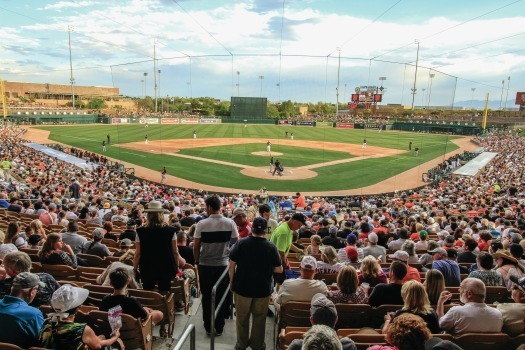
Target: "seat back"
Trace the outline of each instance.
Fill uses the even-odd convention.
[[[154,310],[162,311],[164,317],[162,323],[168,325],[168,334],[170,337],[173,335],[175,319],[175,312],[174,295],[170,293],[169,295],[162,295],[154,291],[143,290],[137,289],[129,289],[128,292],[129,296],[135,298],[140,302],[142,306],[148,307]]]
[[[370,316],[372,312],[372,306],[365,304],[335,304],[338,315],[338,320],[336,325],[336,329],[345,328],[354,328],[371,327]]]
[[[104,297],[113,293],[113,288],[109,286],[104,286],[89,284],[85,284],[84,288],[90,291],[88,297],[84,303],[86,305],[94,306],[98,308],[101,304],[102,300]]]
[[[108,265],[104,262],[104,259],[98,256],[89,254],[77,254],[77,257],[86,260],[90,267],[95,267],[104,268]]]
[[[384,322],[384,317],[387,313],[391,312],[395,312],[403,307],[402,305],[390,305],[386,304],[380,306],[376,308],[372,308],[372,312],[369,315],[369,327],[378,328],[380,328]]]
[[[102,268],[90,267],[85,267],[79,266],[77,269],[77,281],[82,282],[94,284],[98,284],[96,280],[98,279],[96,278],[102,274],[106,270]]]
[[[507,290],[507,288],[503,286],[487,286],[486,288],[486,292],[485,303],[490,304],[494,304],[496,301],[500,303],[504,303],[513,302],[511,295],[511,292]]]
[[[509,349],[508,345],[510,344],[511,339],[507,334],[501,333],[486,334],[474,333],[468,333],[455,338],[454,342],[459,346],[465,350],[502,350]]]
[[[137,349],[152,350],[152,332],[153,331],[151,317],[149,315],[147,320],[143,321],[126,314],[122,314],[122,326],[120,330],[120,338],[127,349]],[[112,331],[108,319],[108,313],[100,311],[92,311],[87,314],[88,319],[88,323],[94,330],[97,335],[103,334],[107,337],[109,337]]]
[[[311,302],[288,302],[280,305],[280,309],[278,315],[278,333],[282,329],[289,326],[300,327],[311,327],[310,316],[310,310]]]
[[[387,342],[384,334],[355,334],[350,337],[354,342],[358,350],[365,350],[374,345],[387,345]]]
[[[304,335],[310,328],[308,327],[286,327],[286,329],[282,329],[279,335],[278,342],[278,350],[286,350],[293,340],[298,339],[302,339]]]
[[[57,280],[63,280],[76,281],[77,277],[77,273],[75,269],[67,265],[41,264],[42,272],[46,272],[53,276]]]
[[[333,273],[318,273],[313,277],[317,280],[320,280],[325,282],[326,285],[331,285],[337,282],[337,274]]]
[[[182,302],[184,305],[185,314],[188,314],[189,310],[190,302],[190,290],[189,279],[176,278],[172,280],[170,290],[173,295],[174,302]]]

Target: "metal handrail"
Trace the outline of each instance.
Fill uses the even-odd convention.
[[[181,350],[186,341],[189,335],[190,337],[190,350],[195,350],[196,348],[196,334],[195,325],[190,323],[178,341],[173,349],[174,350]]]
[[[223,272],[220,277],[214,285],[212,289],[211,302],[211,311],[210,344],[210,350],[214,350],[215,340],[215,320],[217,316],[220,311],[221,307],[229,293],[229,289],[227,288],[222,296],[220,301],[216,308],[215,304],[216,300],[217,289],[222,280],[228,275],[229,267],[227,266]]]

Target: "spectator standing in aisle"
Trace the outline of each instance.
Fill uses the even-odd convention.
[[[252,230],[252,235],[240,240],[231,250],[229,270],[230,282],[230,288],[234,293],[236,313],[237,342],[235,346],[235,350],[244,350],[249,346],[253,349],[265,349],[265,329],[267,310],[273,287],[273,273],[282,273],[282,266],[278,251],[274,244],[268,241],[265,237],[268,225],[266,219],[259,217],[253,221]],[[252,320],[251,332],[249,328],[251,316]]]
[[[209,218],[199,221],[196,227],[194,237],[194,253],[195,263],[198,267],[202,297],[203,316],[204,328],[209,336],[213,330],[218,337],[222,334],[225,323],[225,319],[228,315],[229,303],[227,298],[222,307],[215,321],[215,329],[211,329],[211,296],[213,287],[229,264],[230,242],[235,245],[239,236],[237,226],[233,220],[224,217],[221,213],[221,204],[220,199],[214,196],[210,196],[205,200],[206,210]],[[229,278],[226,278],[221,281],[217,290],[217,296],[223,295],[228,288]],[[216,298],[217,305],[221,298]]]

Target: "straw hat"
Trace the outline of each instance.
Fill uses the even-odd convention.
[[[156,200],[149,202],[148,207],[148,208],[143,211],[147,212],[164,212],[164,209],[161,202]]]
[[[497,252],[492,255],[493,259],[495,260],[499,258],[502,258],[514,263],[518,263],[518,260],[512,256],[510,252],[507,250],[503,249],[499,249]]]

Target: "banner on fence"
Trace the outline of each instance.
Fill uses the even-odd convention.
[[[333,122],[316,122],[316,127],[333,127]]]
[[[139,122],[142,124],[159,124],[159,119],[157,118],[140,118]]]
[[[161,124],[179,124],[179,119],[177,118],[162,118],[161,120]]]
[[[311,127],[315,126],[315,122],[311,121],[296,121],[295,120],[294,125],[299,126],[313,126]]]
[[[354,123],[337,123],[337,127],[340,128],[353,128],[355,127]]]
[[[129,123],[129,122],[128,118],[112,118],[112,124],[118,124]]]
[[[292,124],[292,122],[287,120],[279,120],[277,121],[279,125],[287,125]]]
[[[212,118],[201,118],[200,121],[200,123],[205,124],[215,124],[220,123],[220,119]]]
[[[181,124],[197,124],[199,123],[199,119],[197,118],[181,118],[180,121]]]

